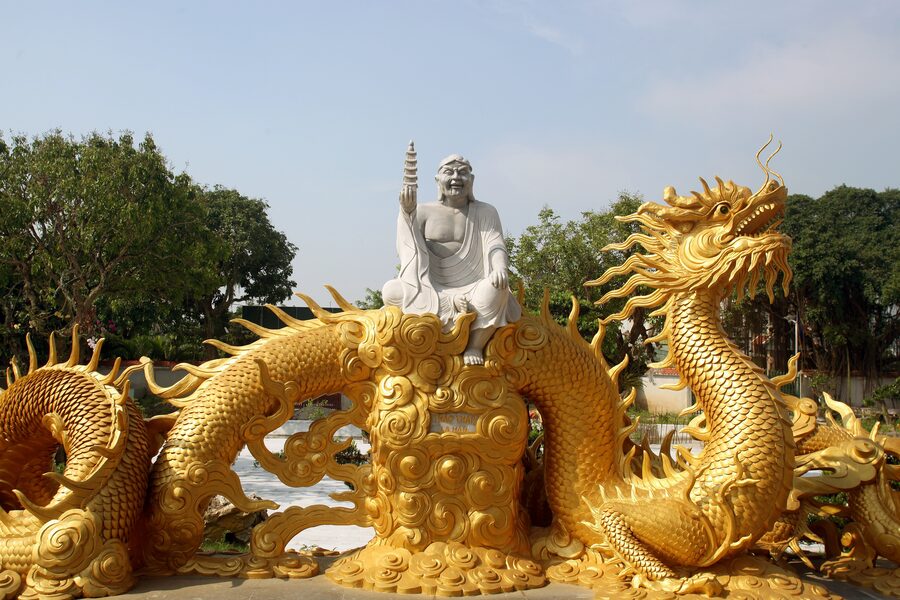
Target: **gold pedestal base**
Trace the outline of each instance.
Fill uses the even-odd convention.
[[[335,562],[326,573],[328,578],[343,586],[392,593],[417,593],[449,597],[520,591],[544,586],[548,583],[542,568],[533,560],[506,554],[496,549],[470,548],[458,543],[434,542],[421,552],[412,552],[406,549],[383,546],[370,546],[359,550]]]

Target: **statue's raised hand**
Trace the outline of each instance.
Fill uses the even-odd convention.
[[[404,185],[401,190],[399,198],[401,208],[407,214],[411,213],[416,209],[417,201],[417,188],[414,186]]]

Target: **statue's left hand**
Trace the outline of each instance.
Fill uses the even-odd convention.
[[[508,287],[508,275],[506,269],[499,269],[491,272],[490,275],[490,279],[492,284],[495,288],[502,289]]]

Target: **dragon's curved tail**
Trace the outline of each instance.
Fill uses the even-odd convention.
[[[49,361],[40,368],[29,338],[29,371],[22,376],[15,365],[7,376],[8,388],[0,397],[0,552],[0,597],[43,598],[110,595],[125,592],[133,583],[128,544],[144,502],[151,450],[146,428],[138,408],[128,399],[128,370],[119,375],[119,361],[106,376],[97,372],[102,340],[97,345],[88,366],[80,366],[77,326],[73,331],[71,355],[66,362],[58,363],[55,343],[51,335]],[[54,472],[53,456],[60,445],[65,450],[66,464],[62,473]]]

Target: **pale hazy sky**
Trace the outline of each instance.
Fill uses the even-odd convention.
[[[395,273],[394,228],[405,147],[412,137],[419,152],[420,201],[433,200],[436,165],[448,153],[462,153],[474,163],[476,196],[497,206],[508,234],[519,235],[546,203],[567,219],[606,206],[624,189],[658,200],[665,185],[675,185],[682,194],[696,187],[697,176],[721,175],[753,188],[762,181],[752,156],[772,131],[785,147],[773,164],[792,192],[816,195],[842,183],[879,189],[900,186],[900,1],[794,1],[754,2],[482,0],[315,2],[0,2],[0,125],[5,133],[41,134],[55,128],[79,135],[95,130],[151,132],[176,171],[186,170],[199,183],[231,187],[269,202],[271,219],[300,249],[294,264],[298,289],[327,302],[322,285],[331,282],[351,300],[362,299],[366,287],[378,288]]]

